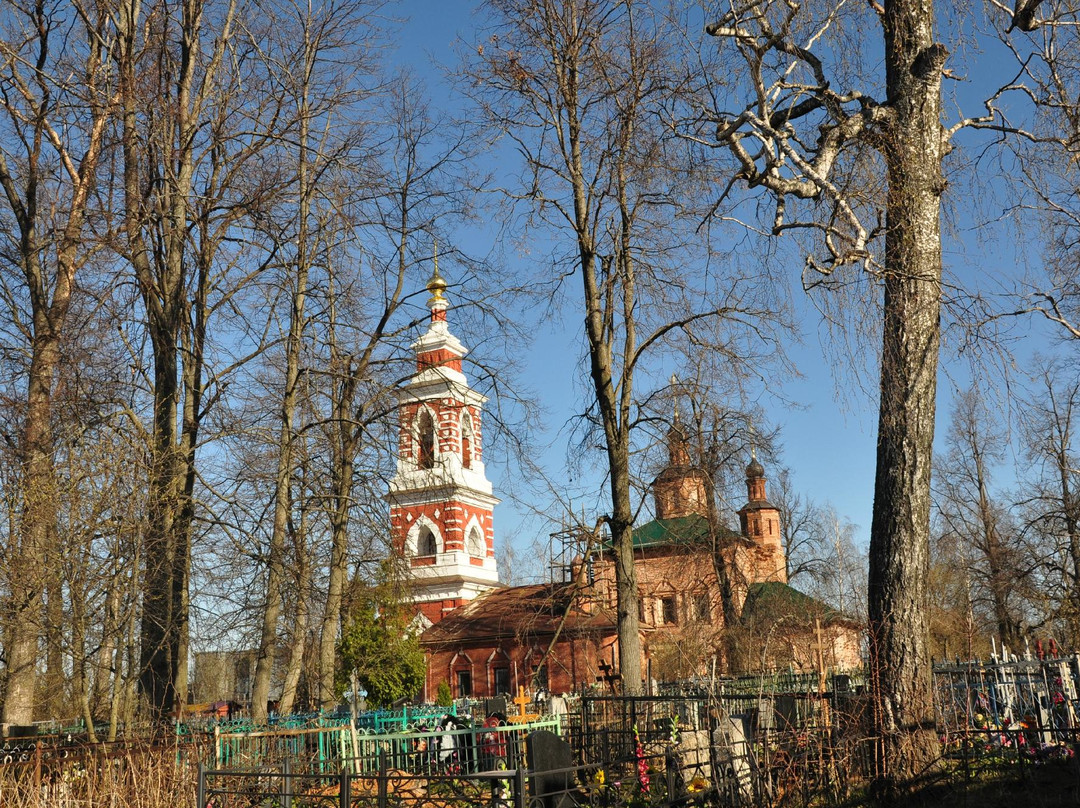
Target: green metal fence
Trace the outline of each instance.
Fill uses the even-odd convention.
[[[235,769],[280,766],[286,759],[311,772],[336,772],[347,770],[356,775],[378,771],[380,755],[384,755],[393,768],[414,773],[475,772],[521,765],[522,741],[527,734],[541,729],[562,735],[561,721],[556,715],[525,723],[457,727],[453,726],[414,727],[398,732],[383,732],[367,729],[356,729],[349,724],[332,727],[299,728],[238,732],[214,730],[214,767]]]

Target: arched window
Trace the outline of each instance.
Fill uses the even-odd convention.
[[[479,528],[474,525],[468,534],[467,547],[469,555],[478,557],[482,557],[486,555],[486,548],[483,536]]]
[[[417,538],[417,554],[421,556],[432,556],[436,555],[438,551],[436,538],[434,532],[426,526],[421,528]]]
[[[434,424],[431,414],[425,409],[420,412],[418,419],[418,468],[423,469],[430,469],[434,468],[435,452],[435,433]]]
[[[461,430],[462,461],[464,468],[471,468],[472,458],[474,450],[474,439],[472,427],[471,418],[467,412],[462,417]]]

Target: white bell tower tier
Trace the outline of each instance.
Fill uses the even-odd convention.
[[[482,446],[482,408],[487,398],[470,388],[461,368],[466,349],[449,331],[447,321],[446,283],[439,274],[436,254],[433,274],[427,285],[431,315],[427,331],[412,346],[417,358],[417,372],[397,393],[399,402],[399,436],[397,468],[387,493],[394,547],[405,559],[411,574],[413,597],[423,627],[438,621],[447,613],[499,585],[493,546],[493,507],[499,502],[485,473]]]

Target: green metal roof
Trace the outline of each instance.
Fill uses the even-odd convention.
[[[803,593],[787,584],[774,581],[750,584],[743,607],[743,618],[754,617],[768,620],[786,616],[810,617],[817,615],[827,622],[851,619],[819,600]]]
[[[692,514],[687,516],[661,520],[657,519],[635,528],[633,532],[633,545],[635,549],[640,549],[669,546],[691,546],[711,543],[708,518],[698,514]],[[725,527],[719,526],[720,537],[736,537],[740,535]]]

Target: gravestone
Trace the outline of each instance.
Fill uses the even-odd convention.
[[[529,772],[529,791],[534,805],[542,805],[546,808],[571,808],[576,804],[571,793],[574,789],[573,782],[573,751],[570,745],[553,733],[545,730],[539,730],[529,734],[526,739],[527,749],[527,765]]]
[[[484,718],[494,715],[500,715],[505,719],[508,713],[508,703],[506,694],[501,694],[491,698],[484,699]]]
[[[712,784],[712,773],[710,749],[710,738],[708,730],[681,730],[673,751],[673,760],[667,764],[676,766],[675,783],[676,793],[671,796],[681,798],[689,792],[691,784],[696,782]]]
[[[747,740],[747,721],[745,716],[733,716],[721,715],[713,734],[713,744],[715,748],[716,772],[716,784],[721,793],[726,793],[732,803],[737,805],[748,804],[753,798],[753,768],[751,758],[752,751]]]

